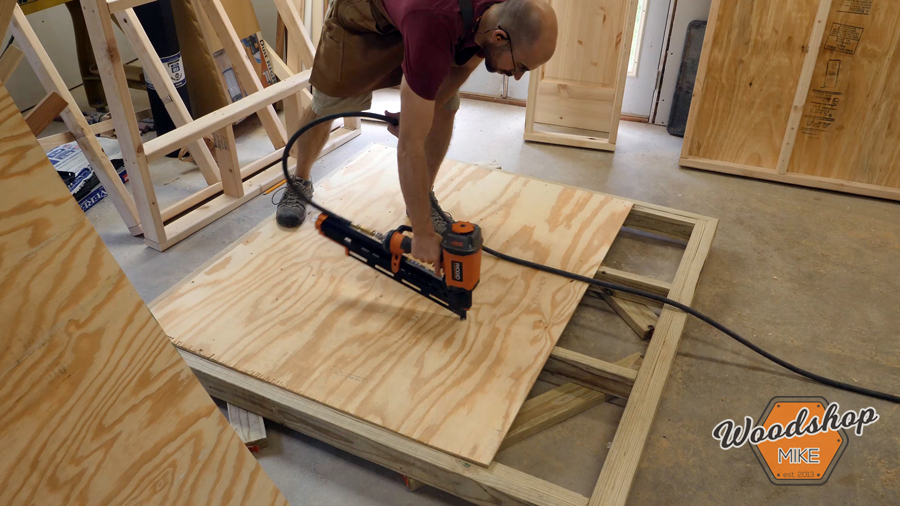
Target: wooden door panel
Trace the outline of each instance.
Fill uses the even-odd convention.
[[[535,110],[535,121],[540,123],[575,128],[604,132],[609,132],[612,112],[615,99],[615,89],[597,86],[586,83],[570,82],[562,80],[545,78],[540,81],[538,92],[540,99]]]

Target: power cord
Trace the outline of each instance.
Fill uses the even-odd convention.
[[[502,260],[588,284],[594,285],[609,291],[615,291],[627,293],[653,300],[673,307],[693,316],[711,326],[767,359],[799,375],[828,386],[870,397],[900,404],[900,396],[889,394],[841,382],[807,371],[784,360],[766,351],[727,327],[702,313],[682,303],[653,293],[576,274],[522,259],[497,251],[485,245],[482,250]],[[291,149],[298,138],[310,129],[320,124],[347,117],[357,117],[378,120],[397,126],[398,120],[381,114],[362,112],[348,112],[329,115],[312,121],[293,134],[285,146],[282,158],[282,168],[287,182],[298,196],[313,207],[330,216],[347,220],[307,198],[290,176],[288,168],[288,160]],[[432,206],[448,224],[453,221],[438,207]]]

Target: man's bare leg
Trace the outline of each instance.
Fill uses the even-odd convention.
[[[310,180],[312,166],[319,156],[329,138],[331,129],[331,122],[326,122],[312,128],[297,139],[294,145],[292,156],[297,160],[297,163],[295,175],[305,180]],[[319,118],[317,115],[309,106],[304,112],[300,120],[301,127]],[[288,133],[292,135],[293,131]]]
[[[292,154],[297,161],[295,174],[299,179],[298,186],[307,199],[311,199],[313,194],[313,188],[311,180],[311,168],[329,139],[331,122],[326,122],[312,128],[296,140]],[[288,228],[295,228],[300,226],[306,218],[306,203],[294,191],[293,187],[289,185],[285,190],[276,212],[276,220],[279,225]],[[309,106],[300,119],[300,125],[305,125],[319,117]]]

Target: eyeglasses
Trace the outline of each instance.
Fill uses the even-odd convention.
[[[497,28],[506,32],[507,36],[506,40],[509,43],[511,59],[514,67],[513,74],[520,71],[524,73],[528,71],[528,69],[518,65],[514,56],[510,32],[502,28],[502,26],[498,25]]]

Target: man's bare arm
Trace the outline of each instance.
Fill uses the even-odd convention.
[[[435,107],[443,107],[454,95],[483,60],[482,58],[476,57],[472,57],[464,66],[458,67],[451,67],[450,73],[441,85],[438,91],[435,102]]]
[[[400,185],[412,225],[414,235],[412,255],[422,261],[435,264],[436,271],[440,272],[440,245],[441,237],[434,231],[430,211],[430,179],[425,150],[425,142],[432,125],[435,103],[418,96],[409,86],[405,78],[401,84],[401,103],[402,119],[400,123],[398,149],[398,161]]]

